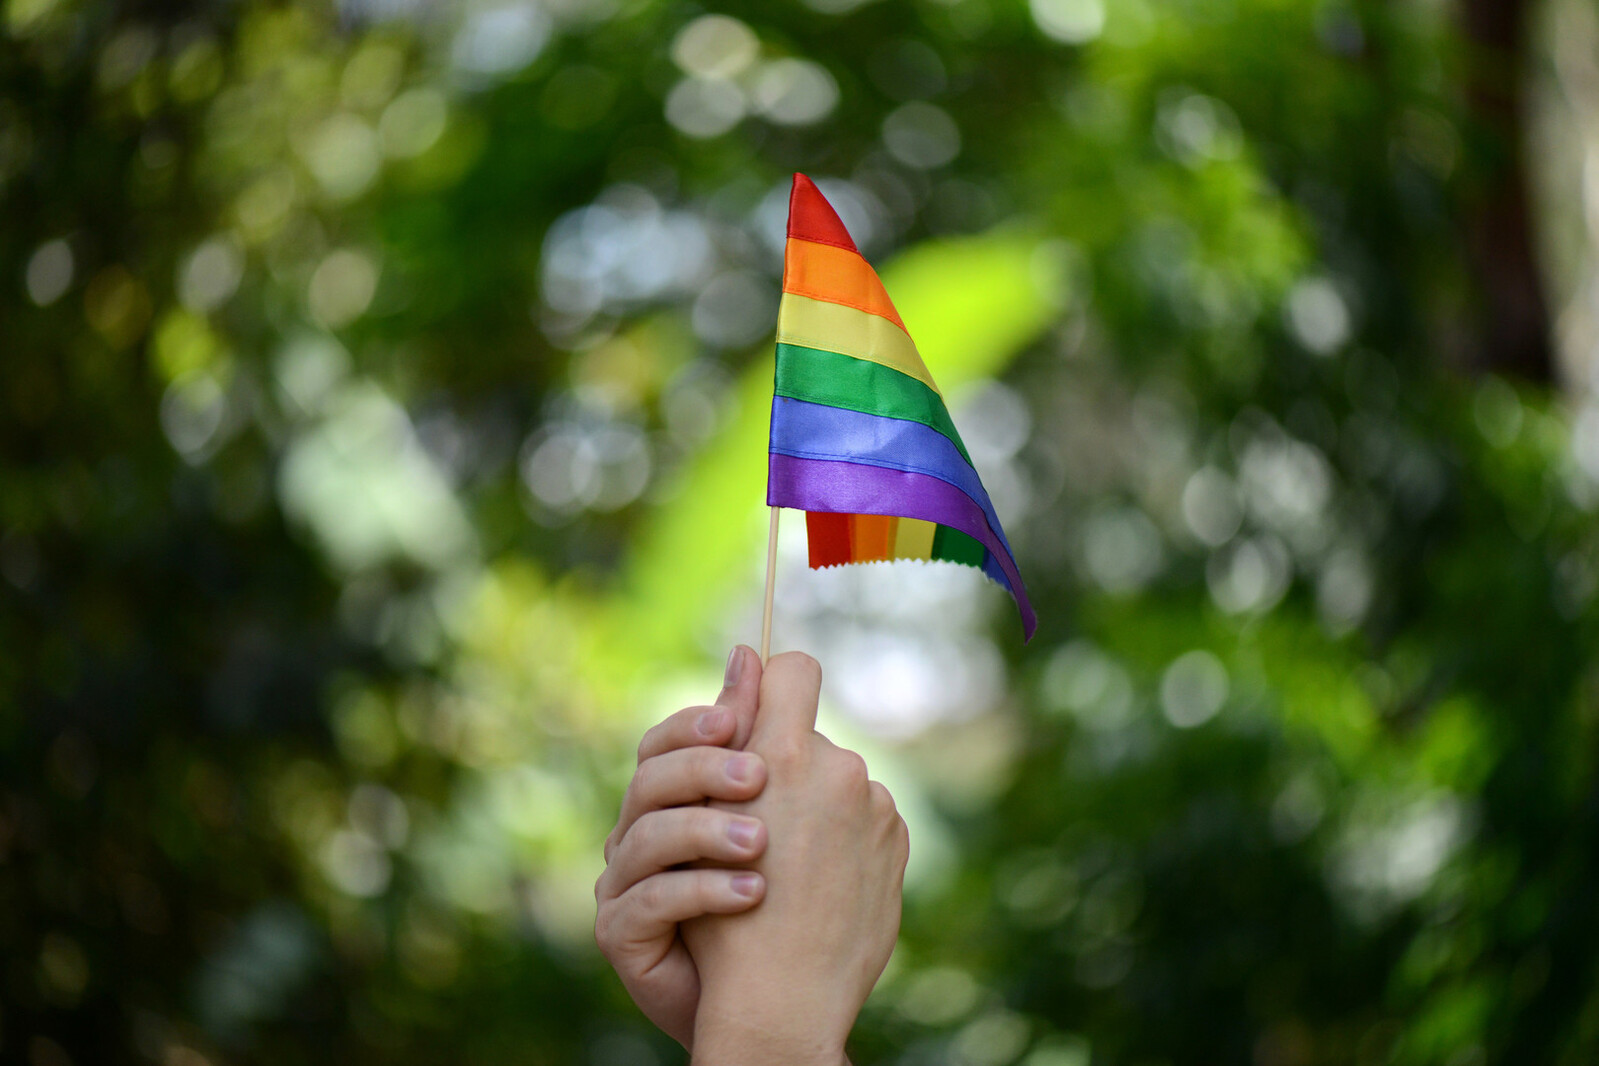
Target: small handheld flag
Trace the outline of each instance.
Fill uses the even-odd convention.
[[[859,253],[838,215],[809,177],[794,174],[777,333],[776,373],[770,433],[768,503],[773,509],[772,538],[775,542],[777,507],[806,510],[810,567],[898,559],[945,560],[979,567],[1014,597],[1029,640],[1037,623],[1002,527],[936,386],[874,270]],[[771,559],[769,554],[767,598],[768,628],[771,602]]]

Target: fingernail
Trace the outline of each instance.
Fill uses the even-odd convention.
[[[737,684],[742,672],[742,660],[741,649],[735,645],[731,652],[726,667],[724,677],[724,687],[731,687]]]
[[[744,783],[751,779],[754,769],[754,758],[746,754],[740,754],[729,759],[725,767],[725,772],[730,779],[739,783]]]
[[[759,890],[760,882],[759,875],[751,873],[735,875],[731,880],[732,889],[736,894],[746,897],[754,897]]]
[[[759,822],[753,819],[743,819],[739,818],[730,822],[727,828],[727,835],[735,844],[744,849],[750,848],[754,843],[759,827]]]
[[[696,731],[702,736],[712,736],[719,732],[725,724],[727,719],[727,712],[719,710],[713,710],[703,714],[696,720]]]

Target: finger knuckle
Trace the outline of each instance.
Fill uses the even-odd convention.
[[[647,730],[640,742],[638,750],[638,760],[641,765],[651,758],[685,746],[685,738],[689,735],[691,719],[700,708],[691,707],[679,710]]]
[[[738,754],[725,748],[702,745],[690,749],[689,760],[694,772],[700,776],[720,774],[726,763]]]
[[[721,748],[699,746],[689,750],[684,765],[685,778],[700,795],[712,795],[719,785],[726,781],[725,770],[726,764],[735,754]]]
[[[641,815],[630,828],[624,841],[634,854],[641,853],[649,853],[655,846],[659,838],[660,828],[659,812],[652,811]]]
[[[733,815],[708,808],[702,808],[692,813],[689,832],[695,842],[696,848],[701,856],[712,856],[725,849],[729,840],[728,830],[733,820]]]
[[[689,888],[698,909],[709,911],[722,896],[724,887],[730,874],[721,870],[703,869],[695,871]]]
[[[875,816],[886,823],[891,823],[898,820],[899,814],[895,801],[887,789],[876,781],[869,783],[870,803]]]
[[[668,901],[666,888],[663,878],[657,877],[645,880],[636,887],[637,902],[641,910],[651,913],[663,910]]]
[[[834,760],[836,771],[840,779],[848,784],[866,787],[869,782],[869,772],[864,758],[853,750],[840,749]]]
[[[614,915],[615,907],[603,906],[597,910],[595,925],[595,940],[602,953],[608,958],[611,956],[615,942],[614,930],[615,920]]]
[[[702,868],[678,872],[676,878],[676,892],[682,909],[702,909],[705,896],[702,884],[711,872]]]
[[[647,759],[638,766],[628,790],[631,798],[636,801],[652,794],[657,790],[661,769],[658,757]]]

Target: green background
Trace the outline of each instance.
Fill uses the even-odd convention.
[[[886,282],[995,498],[1042,622],[1027,646],[1007,597],[970,568],[903,564],[809,573],[797,515],[783,534],[775,643],[823,660],[825,731],[864,752],[906,811],[914,842],[902,941],[856,1032],[855,1062],[1007,1066],[1589,1063],[1599,1060],[1599,661],[1595,649],[1599,410],[1588,406],[1592,134],[1599,18],[1579,0],[942,0],[701,5],[650,0],[312,3],[5,0],[0,53],[0,1059],[40,1066],[106,1063],[673,1063],[683,1057],[636,1013],[591,943],[593,877],[643,728],[678,707],[712,698],[728,646],[758,638],[765,435],[786,186],[795,169],[817,178]]]

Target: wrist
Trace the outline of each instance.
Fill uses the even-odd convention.
[[[802,1011],[784,1012],[780,1015],[767,1016],[747,1008],[719,1008],[702,1000],[695,1019],[692,1066],[750,1066],[755,1063],[785,1066],[848,1066],[844,1045],[849,1030],[839,1033],[829,1026],[817,1024]]]

